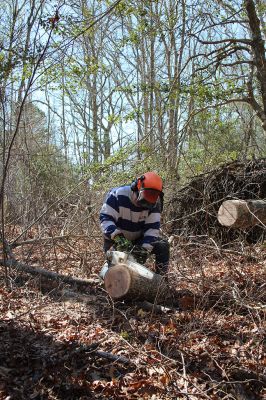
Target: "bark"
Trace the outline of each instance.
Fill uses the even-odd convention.
[[[233,228],[242,228],[242,229],[254,226],[258,224],[266,224],[266,201],[262,200],[228,200],[223,202],[218,211],[218,220],[221,225]]]

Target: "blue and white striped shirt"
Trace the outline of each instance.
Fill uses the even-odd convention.
[[[136,193],[132,191],[130,186],[122,186],[110,190],[100,211],[100,217],[101,229],[104,235],[108,239],[113,239],[117,234],[122,233],[129,240],[133,241],[140,238],[143,238],[141,244],[145,248],[150,251],[153,249],[152,243],[159,238],[160,218],[160,214],[159,207],[155,206],[152,210],[145,209],[136,205]]]

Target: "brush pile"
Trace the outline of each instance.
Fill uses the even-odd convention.
[[[188,237],[193,237],[202,238],[206,237],[214,239],[219,244],[224,245],[238,240],[245,241],[249,243],[255,243],[264,239],[265,235],[265,227],[260,225],[244,230],[227,228],[220,225],[217,219],[217,213],[219,208],[223,201],[231,199],[241,199],[245,200],[260,199],[266,199],[266,158],[244,162],[237,161],[224,165],[213,171],[199,176],[194,179],[186,186],[181,189],[171,198],[167,207],[167,229],[168,233]]]

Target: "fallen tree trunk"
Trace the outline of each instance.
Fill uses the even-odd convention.
[[[242,229],[254,226],[259,224],[263,225],[266,224],[266,200],[228,200],[223,202],[218,211],[218,220],[221,225],[233,228],[242,228]]]
[[[145,300],[153,302],[156,301],[160,301],[164,299],[169,289],[163,276],[154,273],[136,262],[130,262],[128,263],[120,263],[109,268],[105,275],[104,280],[105,288],[109,295],[115,300],[124,299],[137,300]]]
[[[46,277],[46,278],[54,280],[58,280],[65,283],[80,285],[91,285],[93,281],[87,279],[83,279],[76,277],[60,274],[37,267],[30,266],[12,259],[13,260],[0,260],[0,265],[4,265],[10,268],[12,268],[22,272],[29,273],[33,275]]]

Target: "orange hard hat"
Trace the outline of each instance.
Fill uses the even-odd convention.
[[[137,186],[138,190],[142,192],[142,195],[144,199],[150,203],[151,203],[155,204],[163,188],[163,183],[162,179],[159,175],[154,172],[147,172],[141,176],[138,180]]]

